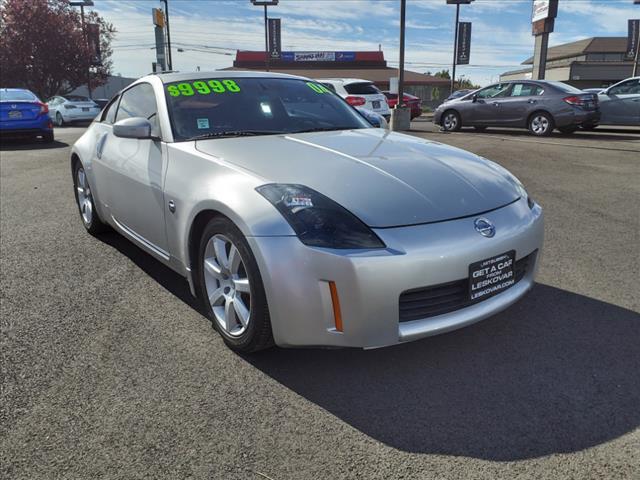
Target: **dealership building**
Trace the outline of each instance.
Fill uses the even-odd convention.
[[[624,79],[632,76],[633,66],[633,61],[626,58],[627,42],[627,37],[593,37],[552,47],[548,49],[545,76],[546,80],[562,81],[580,88],[590,88],[605,87]],[[512,71],[506,72],[500,76],[500,80],[519,80],[532,78],[533,56],[523,62],[528,67]]]
[[[382,90],[389,90],[391,78],[398,77],[398,69],[387,66],[383,51],[342,51],[290,52],[282,51],[279,59],[270,59],[270,71],[295,75],[318,79],[329,78],[354,78],[368,80],[372,82]],[[424,105],[435,106],[442,102],[449,94],[449,80],[416,72],[404,70],[405,92],[415,95],[422,99]],[[264,71],[266,53],[262,51],[238,51],[233,66],[223,70],[257,70]]]

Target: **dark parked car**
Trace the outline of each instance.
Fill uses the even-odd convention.
[[[410,107],[411,115],[411,119],[418,117],[422,114],[421,99],[413,95],[407,93],[403,93],[404,103]],[[387,102],[390,108],[392,109],[396,106],[398,98],[398,93],[392,93],[389,91],[382,91],[387,98]]]
[[[600,124],[615,125],[623,125],[640,126],[640,77],[633,77],[619,82],[614,85],[609,87],[598,94],[599,104],[601,112]]]
[[[4,137],[29,137],[34,138],[40,136],[47,143],[53,142],[54,138],[53,127],[47,104],[43,103],[35,94],[26,89],[2,88],[0,91],[0,135]]]
[[[479,131],[491,126],[504,127],[528,128],[533,135],[540,136],[550,135],[556,127],[561,133],[572,133],[580,127],[588,129],[599,123],[600,113],[597,94],[586,93],[565,83],[553,81],[529,80],[517,80],[495,84],[468,94],[462,97],[443,104],[436,109],[434,121],[447,131],[457,131],[463,126],[475,126]]]
[[[474,91],[476,91],[472,89],[463,89],[455,91],[453,93],[444,100],[444,102],[447,102],[454,99],[459,98],[468,94]]]

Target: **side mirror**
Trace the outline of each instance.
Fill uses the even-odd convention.
[[[474,94],[471,98],[473,103],[476,103],[478,99],[478,95],[476,94]]]
[[[130,118],[124,119],[114,123],[113,130],[114,135],[121,138],[140,139],[148,139],[152,138],[151,131],[152,133],[152,125],[148,120],[142,117],[134,117]]]

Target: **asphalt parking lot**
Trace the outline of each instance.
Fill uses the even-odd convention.
[[[465,131],[443,135],[428,121],[413,122],[411,134],[467,149],[500,163],[519,177],[546,212],[546,243],[537,285],[524,300],[491,319],[458,331],[401,346],[377,350],[274,350],[243,358],[226,349],[191,297],[185,281],[113,232],[96,239],[85,233],[74,203],[69,166],[69,150],[84,128],[58,128],[54,145],[7,143],[0,148],[1,320],[0,477],[10,479],[168,478],[249,479],[632,479],[640,474],[640,129],[599,130],[538,139],[516,130]]]

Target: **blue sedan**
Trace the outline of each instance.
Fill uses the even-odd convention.
[[[30,137],[33,138],[40,136],[47,144],[54,141],[53,125],[49,114],[49,110],[47,105],[39,100],[37,96],[29,90],[21,89],[2,88],[0,91],[0,136]]]

